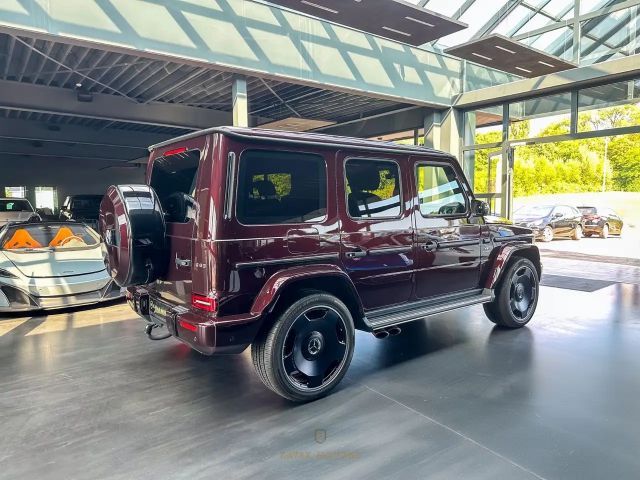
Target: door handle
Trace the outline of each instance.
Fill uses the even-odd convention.
[[[191,267],[191,263],[192,263],[190,259],[183,259],[179,258],[176,254],[175,261],[176,267],[181,268]]]
[[[434,240],[427,240],[425,243],[421,244],[421,248],[426,251],[431,252],[435,251],[438,247],[438,242]]]
[[[345,255],[348,258],[361,258],[367,256],[367,251],[359,248],[354,250],[346,252]]]

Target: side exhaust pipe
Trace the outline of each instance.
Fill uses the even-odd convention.
[[[376,338],[380,339],[384,339],[388,337],[389,336],[389,332],[386,330],[376,330],[378,331],[374,331],[373,334]]]
[[[401,328],[396,326],[395,327],[391,327],[387,330],[389,335],[391,336],[395,336],[401,333]]]

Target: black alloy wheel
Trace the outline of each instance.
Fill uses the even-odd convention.
[[[510,282],[510,305],[513,315],[518,319],[523,320],[527,318],[537,296],[537,275],[529,265],[523,265],[513,272]]]
[[[529,259],[521,257],[517,257],[512,259],[495,289],[495,297],[493,301],[483,305],[485,312],[490,320],[500,326],[511,328],[519,328],[527,324],[532,318],[537,306],[539,291],[539,275],[537,269]]]
[[[340,382],[347,370],[353,355],[355,340],[355,328],[351,313],[342,301],[330,294],[316,291],[304,291],[279,314],[271,326],[262,330],[258,335],[252,345],[252,355],[255,369],[263,383],[276,393],[292,401],[310,401],[324,396]]]
[[[337,311],[328,306],[314,306],[299,315],[294,321],[287,332],[282,351],[282,365],[289,381],[302,390],[313,391],[330,382],[346,358],[348,342],[347,328],[344,320]]]

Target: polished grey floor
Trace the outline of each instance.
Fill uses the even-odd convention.
[[[539,310],[529,327],[516,331],[499,330],[485,319],[481,308],[474,308],[407,326],[401,335],[383,341],[359,332],[355,356],[347,377],[333,395],[314,403],[295,406],[266,391],[254,375],[248,355],[205,358],[174,341],[150,342],[144,337],[141,322],[132,316],[125,305],[69,311],[45,317],[0,320],[0,479],[292,478],[523,479],[632,479],[640,477],[640,285],[617,283],[591,293],[543,286]]]

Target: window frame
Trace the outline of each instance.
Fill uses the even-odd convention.
[[[416,206],[418,211],[423,218],[449,218],[453,219],[462,218],[468,218],[471,213],[469,196],[468,196],[464,187],[464,183],[461,179],[460,175],[456,168],[449,163],[437,161],[419,160],[415,162],[414,169],[414,183],[416,191]],[[465,202],[465,212],[456,214],[430,214],[426,215],[421,211],[419,198],[418,171],[420,166],[449,168],[453,171],[456,181],[459,185],[461,192]]]
[[[255,227],[275,227],[285,225],[319,225],[323,224],[327,221],[329,214],[329,168],[325,156],[319,153],[296,150],[285,150],[258,148],[244,149],[233,162],[236,163],[233,188],[232,216],[239,225],[250,228]],[[289,222],[250,224],[243,223],[240,219],[238,212],[241,175],[240,176],[243,160],[247,155],[253,152],[295,154],[315,157],[320,160],[324,169],[325,185],[325,214],[320,220],[316,221]]]
[[[395,159],[380,157],[374,157],[366,156],[362,157],[358,156],[345,156],[342,167],[343,177],[344,210],[349,219],[358,222],[366,221],[391,220],[395,220],[404,218],[406,210],[403,206],[404,205],[403,196],[404,191],[403,190],[402,171],[401,164]],[[347,190],[348,180],[346,172],[347,168],[347,163],[352,160],[362,160],[376,162],[394,163],[397,166],[399,186],[400,211],[398,215],[394,216],[364,217],[351,217],[348,206],[348,195]]]

